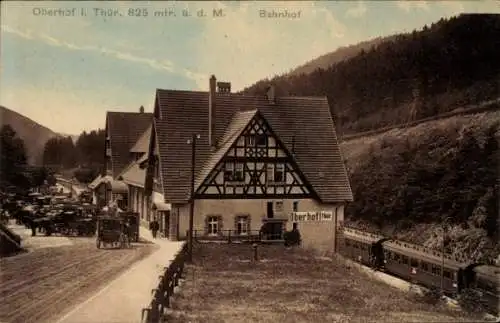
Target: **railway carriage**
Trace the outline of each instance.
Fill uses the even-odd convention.
[[[407,280],[416,282],[427,287],[441,287],[441,277],[443,277],[443,288],[444,292],[453,295],[458,293],[463,283],[463,272],[461,268],[463,265],[457,258],[453,258],[445,254],[444,265],[441,253],[408,243],[392,240],[383,242],[383,252],[385,268],[388,272]],[[443,267],[443,273],[440,272]]]
[[[499,311],[499,294],[500,270],[498,266],[479,264],[471,264],[468,259],[456,257],[438,252],[421,246],[362,231],[356,229],[344,227],[344,247],[340,250],[343,255],[358,262],[386,272],[393,275],[429,288],[441,288],[441,281],[444,293],[455,296],[461,293],[466,289],[472,289],[479,292],[489,311],[498,315]]]
[[[373,245],[385,237],[380,235],[369,233],[354,229],[350,228],[344,228],[344,244],[342,253],[346,256],[363,264],[372,266],[374,258]]]
[[[475,264],[468,267],[471,273],[470,279],[467,283],[467,288],[471,288],[480,291],[482,297],[485,301],[488,308],[497,315],[500,313],[500,288],[499,284],[500,280],[500,267],[489,265]]]

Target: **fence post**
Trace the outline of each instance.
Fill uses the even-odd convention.
[[[143,308],[141,312],[141,323],[149,323],[150,321],[149,317],[151,309],[152,308]]]
[[[148,322],[159,322],[160,317],[158,307],[158,302],[156,297],[154,297],[151,303],[151,310],[149,311]]]
[[[253,251],[253,259],[256,263],[258,260],[258,245],[259,244],[255,243],[252,245]]]

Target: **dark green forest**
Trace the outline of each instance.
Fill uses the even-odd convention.
[[[0,130],[0,188],[5,189],[11,187],[26,189],[42,185],[46,183],[51,184],[55,184],[55,179],[47,169],[43,167],[39,167],[29,166],[27,162],[26,151],[24,143],[10,125],[4,125]]]
[[[421,125],[412,131],[408,130],[397,134],[383,134],[375,141],[363,147],[363,153],[355,156],[348,151],[360,143],[353,142],[343,144],[355,201],[348,206],[346,213],[352,223],[366,223],[372,230],[390,234],[395,234],[414,242],[427,243],[432,246],[441,239],[441,235],[434,232],[444,223],[449,230],[447,240],[449,249],[457,248],[470,254],[481,242],[493,250],[500,237],[498,227],[499,165],[500,113],[495,112],[466,117],[459,116],[439,122],[432,122]],[[424,230],[415,235],[416,228],[419,224]],[[475,239],[469,238],[472,233]]]
[[[439,21],[418,31],[398,36],[356,56],[333,65],[326,69],[317,69],[311,73],[294,76],[284,75],[260,81],[242,91],[245,93],[264,93],[271,82],[276,86],[276,95],[319,96],[327,96],[329,101],[339,134],[351,134],[432,116],[499,97],[500,77],[500,15],[486,14],[468,14]]]
[[[47,141],[44,148],[43,161],[44,166],[51,169],[59,171],[63,169],[70,169],[77,168],[73,174],[79,182],[87,183],[91,182],[98,174],[102,169],[104,162],[104,130],[100,130],[81,133],[74,144],[71,137],[55,137]]]

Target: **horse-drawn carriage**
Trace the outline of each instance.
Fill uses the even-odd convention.
[[[140,225],[139,213],[133,212],[120,212],[122,213],[118,213],[119,217],[125,222],[128,227],[128,232],[129,240],[132,242],[138,242],[139,240],[139,223]]]
[[[57,206],[43,212],[39,212],[33,221],[33,225],[40,230],[41,229],[47,236],[51,236],[53,234],[58,234],[66,236],[93,236],[96,229],[95,219],[89,216],[77,206],[73,205]]]
[[[102,216],[97,218],[97,230],[96,245],[98,249],[107,245],[111,245],[113,247],[120,247],[118,248],[130,247],[130,243],[128,226],[126,222],[122,218],[118,217],[110,216]]]

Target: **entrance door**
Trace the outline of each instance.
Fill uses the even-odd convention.
[[[274,218],[274,213],[273,202],[267,202],[267,218]]]

